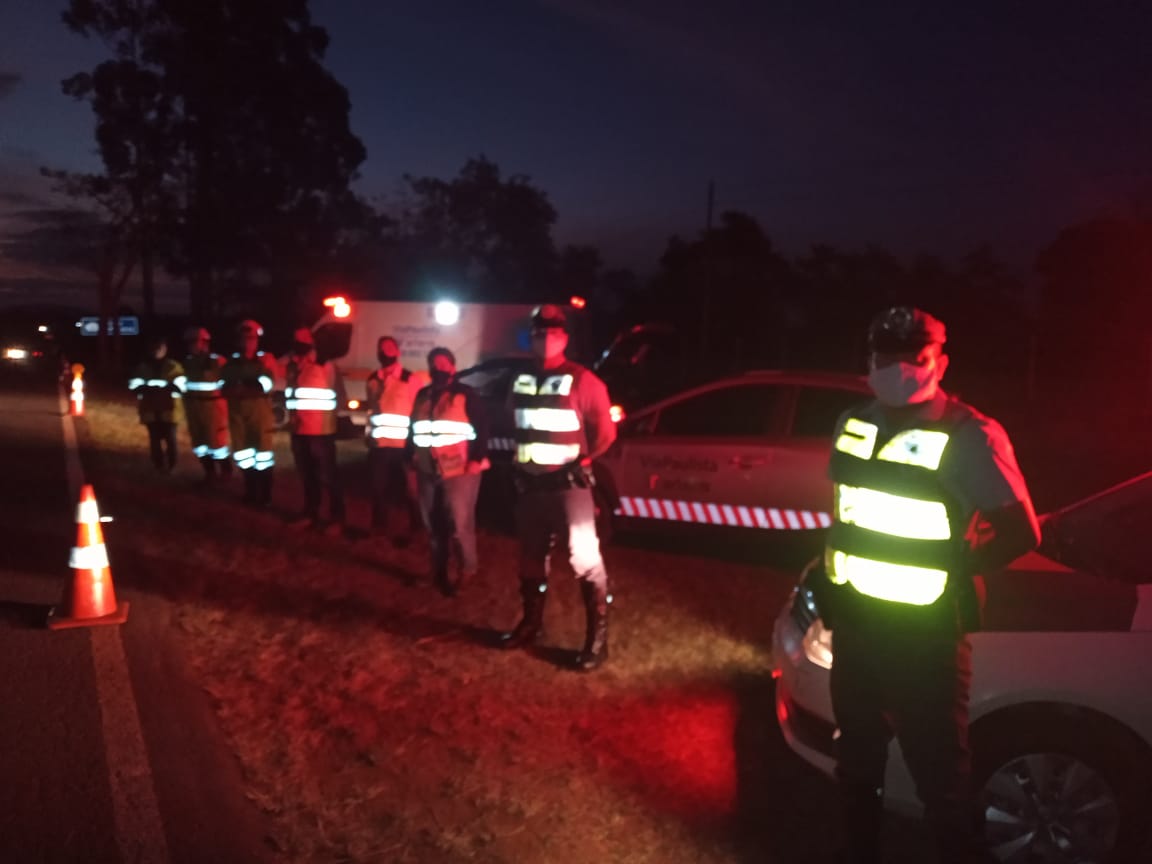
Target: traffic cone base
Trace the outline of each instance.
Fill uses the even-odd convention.
[[[74,573],[60,606],[50,611],[47,623],[50,629],[122,623],[126,620],[129,606],[126,602],[118,605],[115,596],[106,548],[104,542],[98,509],[92,487],[86,484],[82,489],[76,515],[77,529],[77,543],[72,549],[69,563]]]
[[[130,605],[127,600],[117,606],[113,613],[98,617],[87,617],[81,618],[60,616],[57,607],[52,607],[49,611],[47,621],[48,628],[54,630],[103,625],[122,624],[126,622]]]

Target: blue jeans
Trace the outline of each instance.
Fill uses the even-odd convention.
[[[438,577],[446,577],[452,546],[456,547],[462,573],[473,574],[478,570],[475,518],[476,503],[482,477],[482,473],[466,474],[448,479],[418,471],[417,480],[419,504],[424,525],[429,532],[433,572]]]

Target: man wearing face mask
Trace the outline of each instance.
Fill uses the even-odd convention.
[[[343,492],[336,457],[337,408],[345,402],[342,376],[332,362],[318,362],[313,334],[308,328],[295,330],[292,354],[284,360],[286,385],[285,394],[288,411],[293,457],[304,488],[304,509],[300,516],[289,523],[294,527],[310,527],[332,537],[338,536],[344,531],[345,511]],[[321,500],[325,491],[328,497],[330,521],[326,523],[320,518]]]
[[[490,465],[487,454],[488,429],[482,405],[472,389],[455,380],[455,357],[448,348],[438,347],[430,351],[427,358],[431,384],[419,391],[412,410],[408,452],[416,468],[418,496],[422,518],[429,533],[432,571],[436,584],[446,596],[454,596],[461,585],[474,578],[478,568],[476,541],[475,510],[482,474]],[[459,560],[456,573],[450,572],[449,557],[454,546]]]
[[[405,449],[414,402],[421,385],[420,380],[400,363],[399,343],[392,336],[381,336],[377,344],[378,368],[366,380],[366,404],[368,412],[366,431],[372,510],[372,533],[383,536],[387,530],[389,518],[401,517],[407,521],[408,535],[397,534],[392,541],[398,546],[407,546],[408,536],[415,532],[420,517],[410,494]]]
[[[971,670],[967,631],[979,627],[980,574],[999,568],[1035,546],[1039,539],[1037,520],[1010,442],[1001,425],[940,389],[947,362],[944,325],[930,314],[912,307],[892,307],[875,318],[869,330],[869,381],[876,399],[843,415],[836,430],[829,472],[835,489],[834,515],[823,562],[826,580],[813,585],[825,623],[833,630],[832,703],[839,731],[837,779],[851,863],[879,863],[885,766],[889,742],[895,736],[914,779],[943,863],[987,861],[978,843],[969,788],[968,699]]]
[[[610,415],[611,404],[605,384],[590,371],[566,358],[568,339],[564,310],[554,305],[543,305],[533,313],[531,339],[536,362],[534,370],[515,376],[511,396],[516,432],[517,505],[516,518],[521,554],[519,579],[524,614],[514,630],[502,636],[503,647],[510,649],[533,645],[541,631],[551,549],[557,542],[568,550],[570,564],[580,584],[586,612],[586,641],[573,663],[580,671],[591,671],[606,661],[608,650],[607,618],[611,597],[596,528],[592,461],[607,451],[615,439],[615,427]]]

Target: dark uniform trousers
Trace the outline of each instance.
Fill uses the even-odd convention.
[[[146,424],[149,435],[150,453],[152,463],[157,470],[170,470],[174,467],[177,460],[177,438],[175,422],[151,421]]]
[[[521,477],[522,484],[516,507],[517,532],[521,550],[520,577],[523,582],[541,584],[547,581],[548,562],[554,544],[562,546],[567,552],[570,564],[577,578],[606,589],[608,579],[596,530],[595,507],[591,488],[572,488],[558,479],[551,483],[553,474],[543,477]]]
[[[834,658],[830,681],[832,704],[839,728],[837,769],[848,837],[857,862],[879,862],[879,837],[882,818],[882,794],[889,743],[895,736],[925,808],[925,819],[934,834],[942,863],[985,861],[977,851],[971,805],[967,706],[971,676],[970,645],[945,607],[947,597],[930,607],[912,607],[856,596],[855,603],[877,607],[858,618],[853,614],[838,618],[833,634]]]
[[[415,534],[421,522],[421,516],[412,492],[407,465],[407,455],[404,448],[378,447],[368,451],[369,478],[371,491],[372,527],[379,532],[386,531],[390,516],[402,510],[408,532]]]
[[[345,517],[343,489],[337,463],[335,435],[304,435],[292,434],[291,441],[293,455],[304,489],[306,514],[314,519],[319,519],[323,491],[328,492],[330,518],[336,522],[343,522]]]

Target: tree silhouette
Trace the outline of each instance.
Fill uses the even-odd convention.
[[[461,299],[513,302],[537,302],[553,289],[558,258],[551,233],[557,214],[545,194],[524,175],[503,176],[497,164],[482,155],[467,161],[455,179],[405,176],[408,197],[396,217],[396,229],[392,239],[392,267],[389,281],[394,291],[421,296],[436,286],[446,288]]]
[[[167,213],[171,201],[173,217],[142,220],[165,237],[164,256],[169,268],[189,278],[191,311],[200,318],[263,302],[289,316],[303,286],[331,270],[345,231],[362,225],[370,212],[348,189],[364,156],[364,147],[348,127],[348,93],[323,67],[328,34],[311,23],[307,0],[72,0],[63,20],[74,32],[103,39],[116,58],[66,82],[65,91],[90,101],[98,119],[97,133],[108,179],[133,189],[147,212]]]

